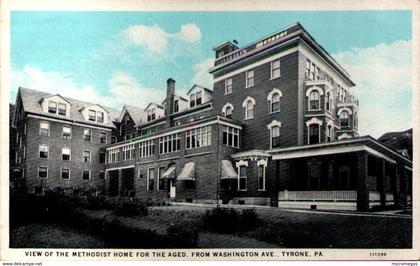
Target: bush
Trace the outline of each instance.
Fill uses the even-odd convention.
[[[143,203],[137,202],[125,202],[118,204],[114,210],[115,214],[121,216],[131,217],[136,216],[147,216],[148,214],[148,208]]]
[[[243,211],[242,209],[242,214],[240,218],[240,231],[244,232],[249,230],[254,229],[257,227],[258,220],[258,216],[255,211],[254,209],[244,209]]]
[[[219,233],[234,233],[238,231],[239,225],[239,213],[235,210],[231,208],[223,208],[217,207],[207,211],[204,217],[203,224],[211,231]]]
[[[199,234],[199,226],[192,221],[186,221],[184,222],[170,225],[167,229],[167,235],[166,235],[172,248],[192,248],[197,247],[198,238]]]

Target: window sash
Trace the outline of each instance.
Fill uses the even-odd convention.
[[[83,151],[83,162],[88,163],[92,162],[91,161],[91,155],[90,151]]]
[[[229,78],[225,79],[225,94],[233,93],[232,92],[233,85],[232,82],[232,78]]]
[[[40,135],[45,136],[49,136],[49,130],[50,124],[47,122],[40,122]]]
[[[84,140],[87,141],[91,141],[92,139],[92,131],[88,129],[85,129],[84,132]]]
[[[92,110],[89,110],[89,120],[92,121],[96,121],[96,111]]]
[[[104,132],[100,132],[99,143],[106,143],[107,141],[107,134]]]
[[[67,126],[63,126],[62,133],[63,140],[64,139],[71,139],[72,128]]]
[[[280,60],[278,59],[279,60],[272,61],[271,68],[271,79],[280,77]]]
[[[58,105],[58,114],[62,115],[66,115],[66,106],[67,108],[66,104],[60,103]]]
[[[48,167],[45,167],[41,166],[39,167],[38,168],[38,177],[41,178],[48,178]]]
[[[50,101],[48,104],[48,112],[51,113],[55,113],[53,114],[57,113],[57,102]]]
[[[39,158],[48,159],[49,155],[49,147],[45,145],[40,145],[39,148]]]
[[[70,169],[68,168],[62,168],[61,173],[61,178],[64,179],[70,179]]]
[[[246,72],[246,87],[249,87],[254,85],[254,70],[250,70]]]
[[[97,115],[97,122],[103,123],[104,121],[104,113],[103,112],[99,112],[98,110]]]
[[[88,170],[83,170],[82,173],[82,179],[85,180],[90,180],[90,171]]]
[[[69,161],[70,161],[71,152],[70,148],[62,148],[62,160]]]

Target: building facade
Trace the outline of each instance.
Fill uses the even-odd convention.
[[[57,95],[31,99],[39,109],[35,116],[25,103],[26,89],[19,89],[14,120],[18,134],[23,137],[23,146],[31,148],[31,152],[38,151],[30,158],[22,156],[22,148],[16,149],[16,157],[24,159],[17,166],[24,165],[23,169],[38,167],[38,176],[25,176],[27,190],[41,186],[74,188],[86,185],[111,196],[136,197],[146,200],[201,202],[220,202],[227,204],[267,205],[285,207],[367,210],[376,205],[385,206],[391,204],[404,206],[410,201],[411,191],[412,161],[368,136],[358,136],[358,120],[359,102],[349,93],[354,84],[349,74],[326,52],[300,24],[296,23],[275,33],[239,48],[236,42],[226,42],[214,47],[215,63],[209,71],[213,76],[213,90],[195,84],[189,91],[186,98],[175,94],[175,81],[168,78],[166,96],[162,103],[150,103],[145,109],[126,105],[120,113],[91,103],[75,109],[81,118],[70,125],[77,135],[85,136],[86,127],[92,130],[93,142],[76,142],[75,146],[67,145],[59,131],[68,122],[58,109],[51,115],[48,103],[53,100],[69,109],[75,101]],[[72,150],[74,161],[66,162],[54,156],[44,158],[45,146],[56,154],[68,147]],[[89,119],[92,111],[105,114],[107,123]],[[61,178],[48,180],[42,172],[46,166],[56,176],[61,173]],[[73,171],[76,179],[62,177],[67,164]],[[98,179],[84,179],[85,170],[90,170]],[[90,150],[91,160],[86,164],[84,149]],[[23,132],[22,125],[34,130],[30,136]],[[105,144],[100,141],[102,132],[107,132]],[[48,128],[48,135],[44,132],[47,127],[44,122],[54,121]]]

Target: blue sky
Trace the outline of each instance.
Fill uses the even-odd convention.
[[[18,85],[62,94],[66,96],[98,102],[119,109],[125,104],[145,107],[149,101],[162,101],[164,96],[166,78],[173,77],[177,82],[177,90],[181,95],[196,82],[211,87],[211,76],[206,73],[214,56],[212,47],[226,40],[237,39],[240,47],[298,21],[304,26],[311,35],[349,71],[357,84],[353,92],[361,101],[360,120],[360,133],[378,136],[387,131],[402,130],[411,126],[411,99],[412,95],[411,72],[411,11],[363,11],[293,12],[289,11],[279,12],[26,12],[11,12],[11,42],[12,86],[10,96],[13,102]],[[391,121],[386,112],[391,110],[394,114]],[[373,124],[384,124],[379,127]]]

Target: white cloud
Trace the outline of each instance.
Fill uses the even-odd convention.
[[[145,48],[151,51],[156,53],[160,53],[165,50],[168,44],[168,37],[171,35],[167,33],[161,28],[157,24],[153,24],[155,25],[149,27],[142,25],[131,25],[127,28],[122,31],[122,33],[129,41],[135,45],[143,46]]]
[[[212,75],[208,73],[208,71],[214,64],[214,59],[212,58],[208,58],[201,61],[193,66],[194,74],[192,81],[193,84],[198,84],[204,86],[208,88],[212,88],[213,78],[212,80]]]
[[[140,84],[137,79],[128,73],[121,71],[114,71],[111,78],[108,82],[109,90],[109,94],[106,95],[93,86],[85,84],[79,84],[72,75],[51,71],[45,71],[37,67],[27,65],[22,69],[12,69],[11,76],[12,86],[11,99],[14,99],[18,86],[44,91],[54,94],[58,93],[66,97],[100,104],[120,110],[124,104],[132,105],[145,108],[149,102],[161,102],[164,96],[164,91],[160,91],[156,89],[146,87]]]
[[[377,137],[388,131],[395,131],[407,129],[412,126],[412,73],[411,41],[406,41],[400,40],[390,44],[380,44],[374,47],[362,48],[356,48],[349,51],[333,54],[333,56],[352,76],[357,86],[350,90],[360,101],[359,124],[359,133],[363,135],[367,134]]]
[[[180,31],[175,33],[171,33],[167,32],[159,26],[160,25],[155,24],[151,26],[139,25],[131,25],[125,29],[121,31],[122,36],[123,36],[132,44],[136,46],[140,46],[149,51],[154,53],[159,54],[163,53],[167,51],[169,42],[171,39],[177,41],[192,43],[198,42],[201,38],[201,32],[199,27],[192,23],[181,25]]]
[[[180,39],[187,42],[196,42],[200,40],[201,38],[201,33],[200,28],[198,28],[195,24],[191,23],[190,24],[186,24],[181,26],[181,30],[178,35],[179,39]]]

